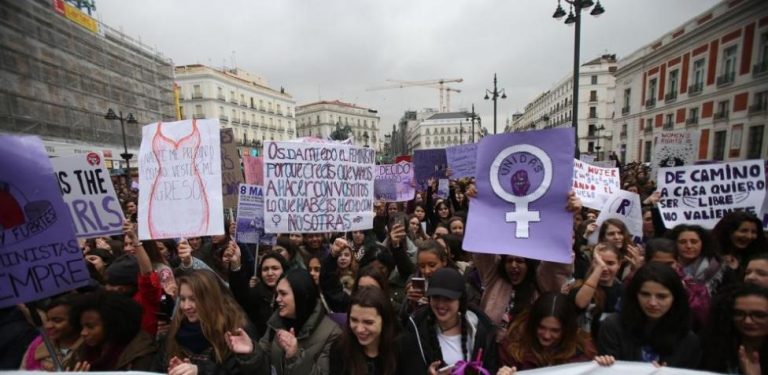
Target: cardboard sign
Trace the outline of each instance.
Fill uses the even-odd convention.
[[[478,148],[477,167],[477,198],[473,200],[468,215],[463,248],[475,252],[514,255],[536,259],[565,263],[571,263],[571,232],[573,215],[565,210],[568,193],[572,185],[574,143],[574,130],[570,128],[504,134],[483,137]]]
[[[574,159],[573,182],[573,191],[582,201],[583,206],[599,210],[603,207],[607,199],[615,192],[620,191],[620,174],[618,168],[602,168]]]
[[[654,136],[654,147],[651,165],[652,169],[651,174],[651,178],[656,178],[660,168],[676,167],[693,164],[697,160],[700,132],[696,131],[681,130],[679,131],[666,131],[659,133]]]
[[[219,124],[217,119],[195,120],[194,119],[167,123],[154,123],[144,126],[139,159],[139,236],[141,240],[217,235],[224,234],[223,201],[221,171],[221,150]]]
[[[81,250],[75,236],[68,207],[64,202],[52,167],[41,139],[33,137],[0,136],[0,191],[0,308],[11,306],[52,296],[87,285],[90,279]]]
[[[369,229],[373,227],[373,217],[375,162],[375,152],[371,149],[342,144],[327,144],[284,142],[266,142],[264,155],[265,229],[266,233],[320,233],[332,231],[340,232]]]
[[[642,229],[642,206],[639,195],[635,193],[623,190],[619,190],[610,196],[601,209],[596,221],[598,228],[608,219],[617,219],[622,221],[626,226],[629,232],[633,237],[633,243],[638,243],[642,241],[643,234]],[[597,244],[599,237],[599,229],[592,233],[588,239],[588,244]]]
[[[264,236],[264,229],[263,190],[262,186],[245,184],[239,185],[239,196],[237,216],[237,224],[236,241],[242,243],[259,243],[260,238]]]
[[[103,236],[118,235],[122,233],[122,224],[125,218],[118,200],[109,174],[104,166],[102,156],[94,152],[66,157],[52,158],[51,162],[59,184],[60,190],[71,214],[76,235],[80,238],[89,238]]]
[[[399,202],[412,200],[415,195],[415,189],[412,183],[414,173],[413,164],[409,162],[401,162],[397,164],[386,164],[378,165],[376,169],[376,179],[374,183],[375,199],[379,200],[382,199],[388,202]]]
[[[661,194],[659,207],[665,226],[670,228],[683,223],[700,225],[710,230],[727,213],[733,211],[746,211],[756,215],[760,212],[766,193],[765,169],[763,160],[748,160],[745,161],[666,168],[660,168],[659,173],[658,190]]]
[[[477,153],[477,143],[472,143],[470,144],[460,145],[446,148],[446,153],[447,163],[453,173],[451,177],[457,179],[465,177],[474,177]]]
[[[238,155],[234,136],[231,127],[226,129],[220,129],[221,152],[222,188],[223,199],[225,208],[236,208],[238,200],[238,189],[240,184],[244,182],[243,175],[240,166],[240,159]]]
[[[263,185],[263,157],[253,157],[249,155],[245,155],[243,158],[243,163],[245,176],[245,180],[247,184],[258,185]]]

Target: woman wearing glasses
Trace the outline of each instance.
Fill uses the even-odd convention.
[[[764,373],[768,368],[768,290],[757,285],[747,284],[734,292],[724,296],[711,306],[716,306],[711,313],[711,320],[703,342],[704,354],[701,368],[706,370],[734,374],[755,375]]]

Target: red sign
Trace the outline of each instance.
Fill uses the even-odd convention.
[[[395,157],[395,163],[398,163],[402,161],[408,162],[412,162],[412,156],[410,155],[400,155]]]
[[[53,7],[56,12],[63,16],[65,15],[65,7],[64,0],[53,0]]]

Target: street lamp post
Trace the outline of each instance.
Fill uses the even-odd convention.
[[[600,140],[600,132],[605,130],[605,127],[601,124],[599,127],[595,128],[596,135],[597,139],[597,144],[595,148],[597,154],[596,156],[596,160],[599,161],[601,160],[601,156],[600,149],[601,151]]]
[[[365,131],[363,135],[363,140],[364,138],[365,143],[363,147],[368,148],[369,146],[368,142],[369,140],[369,135],[367,131]]]
[[[472,104],[472,111],[466,119],[466,120],[471,121],[471,138],[470,142],[475,143],[475,120],[479,121],[478,122],[478,127],[480,124],[480,118],[475,112],[474,104]]]
[[[459,129],[460,135],[460,144],[463,144],[463,122],[464,121],[460,120],[460,125]]]
[[[486,89],[486,94],[484,98],[486,100],[492,99],[494,106],[494,115],[493,119],[494,119],[493,123],[494,127],[494,134],[496,134],[497,128],[497,101],[500,96],[502,99],[506,99],[505,89],[498,90],[497,85],[497,76],[494,72],[493,87],[493,91]]]
[[[125,181],[130,184],[130,160],[134,154],[128,153],[127,146],[126,134],[125,129],[125,123],[132,124],[138,124],[138,122],[132,113],[128,113],[127,117],[123,117],[122,111],[118,111],[119,115],[117,115],[110,107],[105,115],[105,119],[110,120],[119,120],[120,122],[122,134],[122,139],[124,148],[124,152],[120,156],[125,160],[126,164],[126,177],[129,181]]]
[[[576,158],[578,158],[580,153],[579,143],[578,120],[578,104],[579,82],[580,39],[581,17],[581,11],[595,5],[590,14],[597,17],[605,11],[598,0],[596,6],[592,0],[563,0],[572,6],[565,21],[566,25],[574,24],[575,28],[574,35],[574,50],[572,87],[573,91],[572,106],[572,126],[575,130],[576,136]],[[552,18],[559,19],[566,15],[561,5],[560,0],[558,0],[558,5]]]

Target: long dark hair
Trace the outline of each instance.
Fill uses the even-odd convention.
[[[512,286],[515,292],[514,301],[514,305],[510,313],[514,316],[530,306],[538,292],[538,285],[536,281],[536,275],[538,266],[540,262],[534,259],[519,257],[525,259],[526,269],[526,274],[520,284],[516,286],[512,284],[512,280],[508,276],[505,265],[508,259],[514,256],[506,255],[501,255],[497,267],[498,274]]]
[[[366,357],[364,353],[364,349],[360,344],[350,326],[351,312],[354,306],[374,308],[381,317],[382,321],[382,328],[379,339],[378,357],[382,366],[378,373],[384,375],[394,375],[397,367],[396,342],[400,329],[397,318],[389,298],[381,289],[373,287],[364,287],[356,290],[352,296],[347,316],[347,323],[344,327],[340,342],[340,346],[345,359],[343,367],[343,374],[367,374]]]
[[[719,261],[718,247],[716,242],[712,238],[709,231],[698,225],[681,224],[676,226],[670,231],[667,233],[666,238],[675,241],[676,245],[679,237],[683,232],[695,232],[698,236],[701,243],[701,255],[699,256],[709,259],[715,259]]]
[[[297,335],[314,311],[319,299],[319,293],[308,271],[304,269],[292,269],[282,274],[279,280],[286,279],[292,290],[294,300],[296,315],[295,319],[282,318],[285,328],[294,328]]]
[[[264,255],[259,262],[257,272],[257,278],[262,282],[264,282],[261,271],[265,260],[269,259],[273,259],[279,262],[282,269],[282,273],[287,272],[288,268],[288,263],[284,257],[278,253],[274,252],[271,252]],[[274,289],[274,287],[267,287],[270,289]]]
[[[386,276],[380,272],[380,270],[372,265],[367,265],[359,270],[356,276],[353,288],[353,294],[359,289],[363,289],[359,287],[360,278],[365,277],[369,277],[376,281],[381,289],[385,296],[390,296],[390,291],[388,281]]]
[[[768,289],[752,284],[746,284],[735,290],[726,291],[713,301],[709,319],[709,323],[702,337],[703,350],[702,363],[702,369],[711,371],[724,372],[739,365],[738,350],[742,343],[742,337],[734,323],[734,309],[736,300],[742,297],[755,296],[768,300]],[[759,355],[762,369],[768,368],[768,341],[764,340]]]
[[[735,255],[733,245],[731,241],[731,235],[738,230],[742,223],[747,222],[755,223],[757,230],[757,238],[745,249],[738,254],[742,260],[754,256],[756,253],[764,251],[766,244],[766,239],[762,229],[762,222],[755,215],[741,211],[735,211],[727,214],[716,224],[712,231],[713,236],[717,242],[723,255]]]
[[[647,343],[660,355],[667,355],[673,352],[677,343],[689,333],[691,323],[690,310],[686,293],[680,278],[672,268],[665,264],[651,262],[638,269],[625,291],[622,301],[622,309],[620,315],[623,327],[635,337]],[[650,330],[648,329],[651,322],[640,306],[638,296],[642,286],[647,282],[655,282],[665,287],[672,294],[673,302],[668,312],[658,319]]]
[[[461,333],[461,340],[462,356],[464,360],[470,360],[472,348],[467,348],[467,344],[469,335],[467,329],[470,324],[466,318],[467,317],[468,303],[466,291],[463,291],[459,299],[459,303],[458,317],[460,321]],[[437,325],[437,319],[431,307],[427,307],[426,323],[430,330],[428,337],[430,341],[430,345],[437,353],[441,361],[443,357],[437,334],[440,329]],[[477,340],[475,344],[479,344]]]
[[[522,363],[526,357],[526,353],[532,353],[539,366],[551,366],[566,363],[578,353],[584,353],[591,358],[596,354],[587,334],[580,333],[578,325],[578,315],[574,305],[569,297],[558,292],[541,295],[536,301],[510,328],[509,332],[510,344],[507,348],[508,353],[518,362]],[[556,350],[544,350],[538,340],[538,329],[542,319],[553,316],[561,325],[561,337]]]

